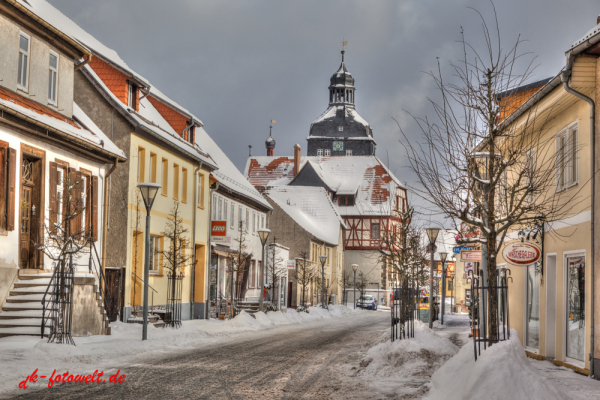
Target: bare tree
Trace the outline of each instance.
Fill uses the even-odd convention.
[[[273,238],[273,242],[270,246],[267,256],[266,275],[271,282],[271,301],[275,303],[275,292],[276,284],[280,282],[282,277],[286,275],[286,269],[285,260],[278,254],[277,250],[276,241],[275,235]]]
[[[244,297],[245,292],[248,282],[248,274],[252,257],[253,255],[249,250],[246,236],[247,232],[244,228],[243,221],[240,221],[238,228],[239,233],[238,237],[234,239],[236,251],[228,254],[227,261],[227,265],[229,266],[230,278],[230,286],[231,304],[232,313],[231,317],[235,316],[235,309],[234,304],[236,298],[240,299]],[[261,287],[259,296],[263,295]],[[239,288],[239,293],[236,292],[236,287]]]
[[[348,295],[347,291],[348,289],[353,287],[352,272],[351,274],[350,270],[344,269],[342,272],[342,285],[343,293],[342,302],[347,305],[347,299]]]
[[[138,249],[139,243],[142,239],[141,228],[141,196],[139,190],[136,190],[136,206],[135,210],[132,210],[134,222],[134,228],[135,234],[133,238],[133,266],[132,271],[133,285],[133,296],[132,307],[135,312],[136,307],[135,303],[138,281],[140,278],[137,273],[137,268],[139,260],[140,260],[141,254],[138,254]]]
[[[309,254],[305,251],[300,252],[300,257],[296,258],[296,276],[297,284],[301,286],[302,290],[301,301],[301,305],[305,307],[305,295],[307,287],[309,286],[315,277],[317,272],[312,261],[309,260]]]
[[[457,230],[460,222],[476,227],[482,234],[468,238],[462,238],[462,242],[482,245],[486,251],[488,286],[494,286],[497,255],[508,233],[520,229],[526,229],[563,217],[573,203],[568,204],[578,193],[555,192],[556,182],[564,178],[555,176],[555,166],[570,164],[575,150],[554,153],[554,137],[547,139],[543,134],[549,127],[549,113],[537,114],[537,108],[533,107],[521,117],[519,124],[504,123],[504,119],[514,108],[510,94],[532,77],[534,58],[523,60],[526,55],[520,52],[521,37],[507,51],[501,46],[499,25],[494,11],[494,18],[491,29],[483,16],[477,11],[482,21],[484,45],[483,52],[467,41],[462,33],[462,59],[450,65],[453,82],[444,81],[439,63],[437,72],[430,73],[440,93],[440,101],[429,99],[435,118],[414,118],[421,132],[422,142],[410,141],[401,129],[411,169],[416,175],[420,185],[413,188],[414,192],[453,221]],[[491,335],[497,333],[497,293],[491,290],[488,316]]]
[[[358,289],[360,293],[360,297],[364,296],[364,291],[366,288],[368,284],[368,280],[366,275],[361,271],[358,274],[356,281],[356,289]]]
[[[188,235],[189,231],[185,226],[179,210],[179,202],[174,200],[174,204],[168,216],[168,220],[163,233],[164,237],[169,239],[169,245],[166,249],[158,250],[153,250],[163,255],[164,261],[164,265],[169,271],[169,279],[171,298],[166,300],[170,303],[172,316],[164,321],[167,326],[178,327],[181,321],[175,313],[180,304],[181,299],[177,284],[182,278],[183,272],[187,263],[191,261],[193,257],[191,243],[189,243]]]

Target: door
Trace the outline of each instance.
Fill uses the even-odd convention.
[[[290,308],[292,307],[292,294],[293,290],[292,282],[288,282],[287,302],[287,307]]]
[[[535,349],[539,349],[540,319],[540,265],[536,263],[527,266],[525,271],[526,275],[526,293],[525,312],[526,322],[525,326],[526,332],[526,346]]]
[[[546,358],[556,359],[556,255],[548,255],[547,257],[545,281],[546,289],[546,336]]]
[[[111,322],[117,321],[122,304],[121,302],[122,296],[122,285],[121,287],[122,278],[121,280],[122,271],[121,269],[105,268],[106,281],[106,285],[108,290],[108,296],[110,300],[107,307],[109,320]]]
[[[567,257],[567,268],[566,272],[567,276],[566,284],[567,284],[566,344],[566,357],[581,361],[584,361],[585,327],[585,257],[580,256],[576,257]]]
[[[20,228],[21,268],[32,268],[36,267],[31,263],[30,251],[31,235],[31,207],[32,187],[28,185],[26,187],[25,182],[22,188],[22,192],[20,208]]]

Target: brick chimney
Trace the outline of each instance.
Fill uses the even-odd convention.
[[[299,171],[301,159],[301,147],[299,144],[295,144],[294,147],[294,177],[297,176]]]

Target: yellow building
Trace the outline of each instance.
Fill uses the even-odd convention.
[[[583,373],[589,373],[592,366],[590,357],[599,368],[598,340],[592,350],[592,331],[596,325],[592,313],[594,253],[592,230],[592,154],[597,154],[590,141],[599,125],[592,126],[589,121],[595,110],[589,106],[600,102],[600,93],[598,85],[598,62],[600,34],[599,25],[567,51],[567,62],[563,72],[553,78],[512,90],[513,101],[508,108],[514,111],[501,123],[517,130],[526,124],[544,127],[535,135],[541,135],[540,143],[549,143],[548,150],[531,156],[537,169],[550,164],[555,169],[556,183],[547,193],[558,198],[572,199],[564,207],[564,215],[558,220],[545,223],[534,240],[532,231],[512,232],[504,243],[529,239],[542,249],[540,262],[524,266],[513,265],[500,255],[497,267],[510,269],[509,293],[510,327],[516,330],[525,349],[531,356],[553,360],[558,364],[572,367]],[[522,92],[535,93],[529,96],[518,96]]]

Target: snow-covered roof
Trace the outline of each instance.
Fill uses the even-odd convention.
[[[591,29],[582,37],[578,40],[572,44],[571,49],[586,41],[599,34],[600,34],[600,24],[598,24]]]
[[[309,132],[309,139],[314,138],[330,138],[337,137],[341,135],[346,139],[357,138],[361,138],[373,141],[371,128],[367,121],[362,118],[353,107],[346,105],[335,104],[337,105],[330,105],[316,120],[312,122]],[[344,131],[338,131],[341,126]]]
[[[76,103],[73,103],[73,119],[68,118],[63,115],[25,97],[4,88],[0,88],[0,104],[21,117],[27,118],[36,122],[47,126],[59,132],[84,141],[95,147],[100,151],[110,153],[123,159],[126,159],[124,152],[115,145],[91,120],[80,108]]]
[[[272,208],[266,200],[244,176],[227,156],[206,132],[202,127],[196,128],[196,141],[202,143],[202,147],[218,165],[219,169],[211,172],[219,182],[219,184],[235,192],[251,199],[270,209]]]
[[[279,186],[268,189],[265,193],[272,200],[285,212],[304,229],[318,239],[332,245],[338,245],[340,236],[340,228],[347,228],[324,188],[318,187]]]
[[[114,106],[119,108],[126,113],[136,124],[142,128],[150,131],[168,143],[182,150],[186,153],[202,162],[217,168],[216,162],[209,156],[207,152],[198,145],[193,145],[181,138],[155,108],[150,101],[145,98],[140,101],[139,113],[128,107],[119,100],[98,76],[92,68],[87,65],[81,67],[85,74],[93,80],[96,86],[102,90],[103,94],[111,99]]]
[[[405,187],[376,156],[309,157],[301,157],[299,176],[309,163],[326,186],[338,195],[355,195],[355,206],[339,208],[341,215],[375,215],[388,214],[393,209],[396,187],[405,189]],[[247,161],[244,174],[252,184],[261,187],[281,186],[290,184],[294,185],[294,162],[293,157],[278,157],[261,156],[257,157],[250,157]]]

